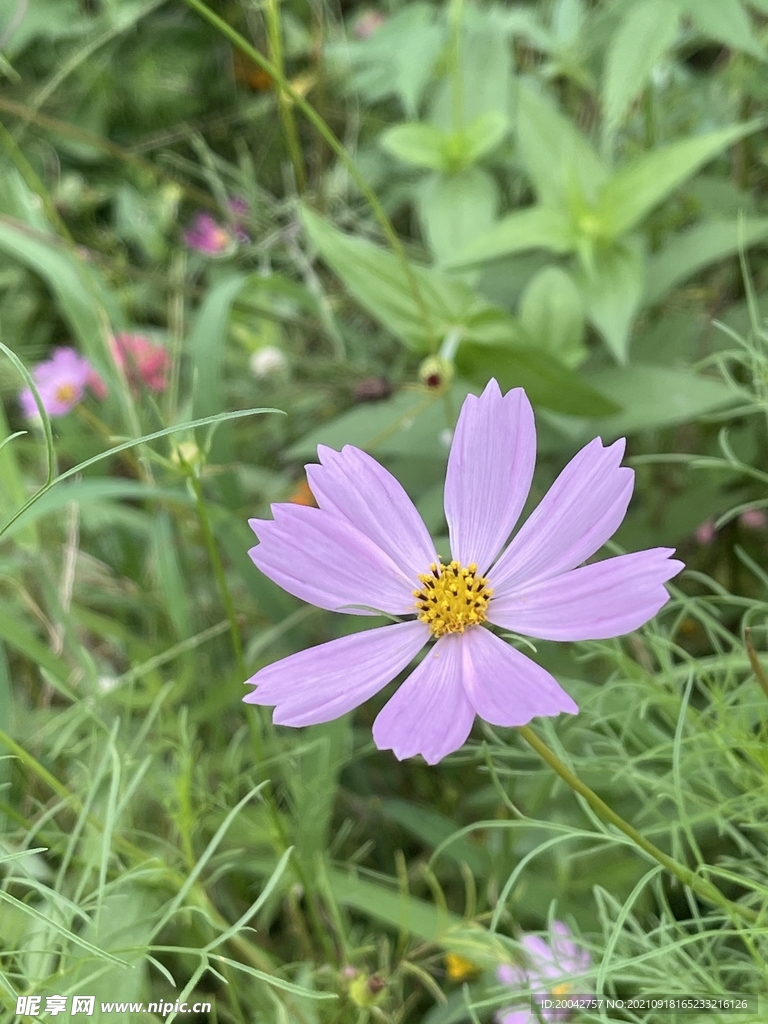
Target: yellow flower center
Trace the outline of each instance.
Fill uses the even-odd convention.
[[[423,585],[422,589],[413,592],[417,600],[418,618],[429,626],[434,637],[438,638],[448,633],[463,633],[467,627],[482,624],[486,619],[488,605],[493,592],[488,586],[486,579],[477,574],[477,567],[474,563],[464,568],[457,561],[452,561],[447,565],[433,563],[430,567],[431,572],[419,575],[419,580]]]
[[[557,997],[561,997],[567,995],[571,991],[572,987],[569,983],[562,983],[555,986],[551,989],[551,995]]]
[[[63,402],[67,402],[71,401],[76,397],[77,391],[76,387],[70,383],[62,383],[56,389],[55,394],[58,401]]]

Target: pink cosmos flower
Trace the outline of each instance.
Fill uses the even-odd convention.
[[[184,234],[186,244],[191,248],[208,255],[217,255],[232,247],[233,239],[229,232],[224,229],[209,213],[198,213],[194,219],[192,225]]]
[[[129,382],[135,387],[141,386],[142,383],[152,390],[159,392],[164,391],[167,385],[167,375],[170,361],[167,349],[163,346],[152,341],[148,337],[136,334],[123,333],[114,336],[111,340],[112,353],[116,363],[125,370]]]
[[[528,934],[522,938],[521,943],[529,960],[525,967],[509,964],[500,965],[495,972],[499,983],[521,989],[528,987],[533,994],[548,994],[554,997],[565,997],[570,993],[575,993],[574,982],[562,982],[563,977],[578,975],[587,972],[591,965],[591,958],[588,952],[574,943],[567,925],[559,921],[553,921],[551,929],[553,937],[550,944],[537,936]],[[498,1011],[495,1016],[496,1024],[535,1024],[538,1018],[527,1007],[518,1010],[508,1009]],[[544,1021],[557,1021],[568,1020],[569,1009],[539,1007],[539,1011]],[[578,994],[585,992],[583,987]]]
[[[31,372],[46,412],[51,417],[59,417],[69,413],[83,398],[88,384],[98,393],[98,384],[104,385],[101,379],[90,363],[73,348],[69,347],[56,348],[50,359],[39,363]],[[39,414],[31,389],[25,388],[18,395],[23,414],[28,419],[35,419]]]
[[[392,749],[399,760],[421,753],[431,765],[460,747],[468,737],[476,714],[496,726],[522,726],[536,716],[578,712],[577,705],[547,671],[491,631],[488,625],[547,640],[576,641],[614,637],[632,631],[651,619],[669,598],[663,584],[684,567],[668,548],[649,549],[577,568],[610,538],[624,518],[633,487],[633,470],[621,467],[624,440],[605,447],[595,438],[570,461],[530,517],[504,549],[528,496],[534,470],[536,442],[533,410],[520,387],[503,395],[493,379],[480,397],[469,395],[463,405],[450,450],[445,488],[445,509],[453,561],[442,564],[422,519],[399,482],[369,455],[349,445],[340,452],[319,445],[320,464],[306,466],[308,480],[319,508],[275,503],[272,521],[249,520],[261,543],[248,552],[258,568],[292,595],[324,609],[366,615],[377,609],[402,621],[349,635],[295,654],[259,670],[248,682],[256,687],[244,700],[274,707],[275,724],[301,726],[328,721],[354,709],[384,687],[431,641],[425,656],[375,719],[372,736],[379,749]]]

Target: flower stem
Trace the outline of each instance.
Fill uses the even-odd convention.
[[[602,819],[612,824],[631,839],[638,847],[657,861],[701,898],[717,906],[732,919],[736,917],[754,924],[761,917],[756,911],[728,899],[710,882],[663,852],[615,812],[591,789],[574,774],[529,726],[521,726],[518,731],[526,741],[559,776],[578,794],[582,796]]]
[[[226,616],[229,622],[232,641],[238,673],[245,680],[246,671],[241,638],[233,601],[226,578],[221,560],[218,553],[213,532],[205,504],[199,479],[194,473],[190,473],[188,477],[195,496],[196,508],[203,535],[204,540],[220,593]]]

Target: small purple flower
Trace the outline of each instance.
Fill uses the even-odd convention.
[[[59,417],[66,414],[83,399],[86,386],[94,381],[97,376],[90,363],[74,349],[70,347],[62,347],[55,350],[50,359],[40,363],[31,372],[44,407],[49,417]],[[39,416],[38,408],[30,389],[26,388],[20,392],[19,399],[23,414],[28,419],[34,419]]]
[[[746,510],[740,514],[738,520],[741,526],[749,530],[758,531],[765,529],[768,524],[768,519],[765,512],[761,509],[756,508],[752,508]]]
[[[261,543],[248,551],[257,568],[292,595],[324,609],[366,615],[377,609],[402,621],[356,633],[295,654],[259,670],[248,682],[257,688],[243,699],[250,703],[275,706],[274,723],[298,727],[332,720],[354,709],[383,688],[432,640],[424,658],[376,717],[372,736],[379,749],[391,749],[400,760],[420,753],[433,765],[466,742],[476,715],[499,727],[523,726],[536,716],[578,712],[577,706],[552,675],[486,627],[490,625],[545,640],[572,641],[610,638],[632,631],[651,619],[669,598],[663,584],[684,567],[668,548],[649,549],[582,566],[613,535],[625,516],[633,487],[634,471],[620,466],[625,444],[622,439],[605,448],[597,438],[584,447],[565,468],[535,510],[504,549],[526,501],[534,472],[536,437],[532,407],[521,387],[503,395],[493,379],[480,397],[467,396],[452,440],[445,487],[445,509],[453,561],[443,565],[420,515],[398,481],[367,453],[348,445],[339,452],[319,445],[320,464],[306,466],[308,481],[319,508],[275,503],[272,521],[249,520]]]
[[[529,988],[532,993],[550,995],[556,998],[585,992],[584,985],[577,993],[576,981],[563,982],[562,978],[585,974],[591,966],[591,958],[588,952],[573,942],[568,926],[561,921],[553,921],[551,929],[552,938],[549,944],[537,936],[528,934],[522,938],[521,943],[527,956],[527,963],[523,966],[503,963],[495,970],[498,983],[520,989]],[[510,1008],[497,1011],[495,1018],[497,1024],[535,1024],[537,1019],[528,1006],[517,1010]],[[567,1008],[540,1008],[541,1017],[546,1021],[562,1021],[568,1019],[569,1012]]]
[[[232,235],[226,230],[208,213],[198,213],[191,226],[184,234],[186,244],[191,248],[208,255],[218,255],[232,247],[233,243]]]

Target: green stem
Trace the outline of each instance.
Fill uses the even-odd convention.
[[[291,85],[277,67],[247,42],[245,38],[212,11],[200,0],[184,0],[188,5],[196,11],[256,64],[269,74],[277,84],[282,94],[286,94],[309,121],[344,165],[369,204],[402,268],[412,295],[418,307],[425,331],[429,338],[433,335],[432,323],[415,275],[400,241],[386,213],[376,195],[367,183],[343,145],[316,111]]]
[[[550,767],[577,793],[582,796],[597,814],[604,820],[612,824],[631,839],[638,847],[657,861],[701,898],[719,907],[732,919],[737,917],[754,924],[761,918],[756,911],[728,899],[711,883],[663,852],[609,807],[594,791],[584,784],[528,726],[521,726],[517,730]]]
[[[191,471],[189,478],[195,497],[197,512],[203,534],[204,540],[220,593],[226,616],[229,622],[232,641],[238,671],[242,679],[246,679],[246,671],[241,638],[233,601],[221,560],[218,553],[213,532],[198,477]]]
[[[278,95],[278,105],[289,154],[294,170],[297,191],[302,194],[306,187],[306,172],[291,104],[285,91],[281,89]],[[278,0],[266,0],[266,10],[267,30],[271,60],[281,75],[284,76],[284,65]]]

